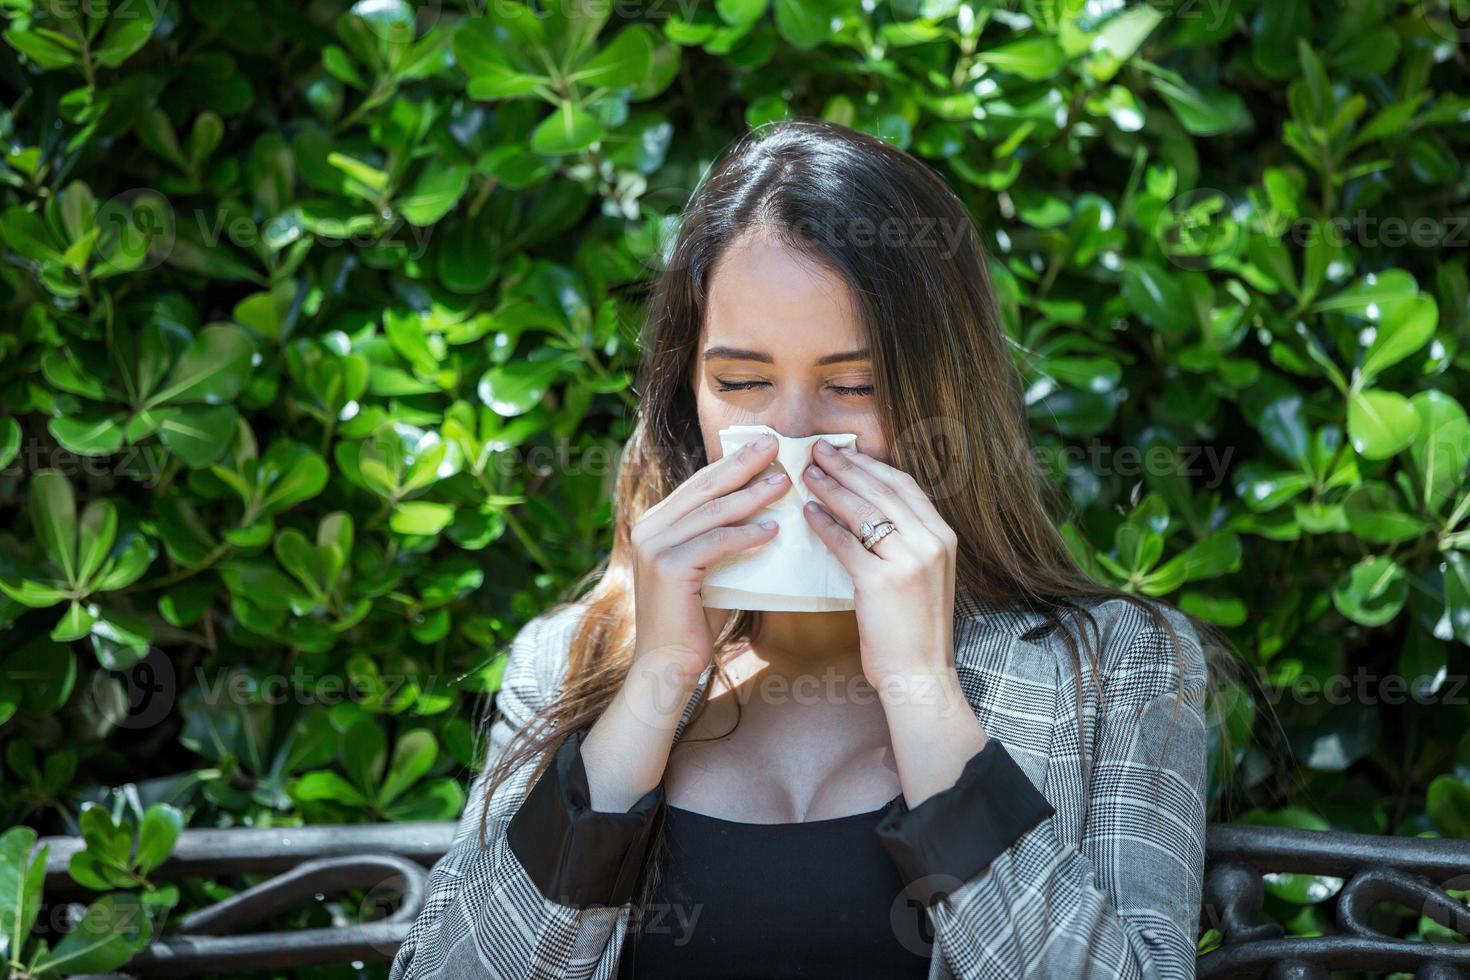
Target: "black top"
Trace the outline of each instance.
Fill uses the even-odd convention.
[[[732,821],[671,806],[665,808],[668,849],[658,882],[646,907],[634,906],[619,963],[619,980],[784,980],[794,978],[901,980],[928,977],[932,937],[920,902],[905,895],[905,882],[874,830],[893,801],[875,810],[850,816],[797,823],[762,824]]]
[[[1056,811],[993,735],[967,762],[955,783],[910,809],[901,793],[878,812],[798,824],[742,824],[664,806],[662,781],[623,812],[595,811],[580,750],[586,728],[568,734],[518,807],[506,829],[507,844],[544,898],[572,909],[633,905],[629,918],[642,922],[619,957],[619,970],[636,970],[636,977],[857,977],[926,975],[933,942],[932,910],[986,870],[995,858]],[[673,916],[674,933],[654,934],[656,904],[639,918],[636,898],[656,816],[661,808],[680,858],[665,864],[664,903],[681,902],[686,931]]]

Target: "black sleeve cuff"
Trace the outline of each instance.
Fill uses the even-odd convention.
[[[569,735],[512,818],[507,829],[507,843],[545,898],[570,907],[619,906],[632,900],[641,871],[657,806],[662,799],[662,784],[653,788],[624,813],[597,811],[590,807],[590,792],[580,749],[586,733],[585,729]]]
[[[891,804],[877,826],[878,839],[895,863],[911,897],[930,907],[987,868],[1000,853],[1055,811],[997,739],[991,736],[984,747],[969,759],[954,785],[924,800],[917,808],[910,810],[902,795]]]

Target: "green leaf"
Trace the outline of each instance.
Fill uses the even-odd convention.
[[[410,190],[396,201],[398,210],[410,224],[420,227],[432,226],[441,219],[454,207],[466,190],[470,168],[464,163],[443,163],[431,160],[421,172]]]
[[[769,8],[770,0],[715,0],[716,11],[724,22],[732,26],[742,26],[751,24],[763,17]]]
[[[109,866],[124,868],[129,866],[133,842],[131,828],[117,821],[105,807],[93,804],[84,805],[78,820],[87,849]]]
[[[1183,335],[1190,333],[1196,326],[1192,305],[1178,281],[1157,264],[1140,260],[1128,264],[1124,269],[1121,286],[1123,296],[1129,307],[1151,326],[1170,334]]]
[[[360,160],[336,151],[327,153],[327,162],[354,180],[377,193],[381,193],[387,189],[390,179],[387,173]]]
[[[1380,482],[1369,482],[1352,491],[1344,500],[1344,509],[1353,534],[1367,542],[1378,544],[1391,544],[1415,539],[1422,536],[1431,527],[1425,519],[1404,510],[1398,495],[1391,485]]]
[[[539,361],[515,361],[486,372],[479,382],[477,390],[481,401],[501,416],[514,416],[524,414],[540,403],[551,383],[561,371],[560,362],[553,360]]]
[[[273,568],[259,561],[238,560],[222,563],[219,567],[219,573],[233,595],[248,599],[265,610],[289,610],[293,602],[304,598],[292,581]]]
[[[1347,428],[1352,447],[1364,458],[1372,460],[1387,459],[1410,445],[1417,434],[1420,422],[1409,400],[1396,392],[1381,390],[1353,391],[1349,398]]]
[[[60,569],[64,581],[70,584],[78,584],[76,503],[70,483],[59,470],[41,470],[34,475],[28,487],[28,500],[33,532],[51,560]]]
[[[77,358],[76,352],[69,348],[48,350],[41,358],[41,371],[48,383],[57,388],[91,399],[100,400],[107,396],[102,380]]]
[[[17,826],[6,831],[0,838],[0,926],[4,931],[11,957],[16,958],[24,947],[39,914],[48,847],[44,847],[32,858],[32,852],[37,840],[37,833],[29,827]]]
[[[1454,398],[1437,390],[1419,391],[1409,401],[1420,422],[1410,447],[1410,458],[1423,495],[1422,501],[1425,511],[1438,514],[1448,501],[1454,498],[1465,482],[1470,461],[1470,423],[1464,410]]]
[[[350,779],[365,795],[373,796],[383,776],[386,759],[386,739],[381,729],[372,719],[364,718],[356,722],[343,736],[343,765]]]
[[[1419,351],[1433,336],[1438,320],[1438,307],[1432,297],[1419,294],[1406,301],[1390,301],[1384,304],[1369,348],[1364,356],[1361,371],[1365,386],[1387,368]]]
[[[519,72],[507,65],[491,65],[469,80],[467,91],[471,98],[483,100],[508,99],[531,94],[541,88],[551,84],[551,79],[542,76]]]
[[[80,921],[37,963],[37,970],[50,974],[71,975],[109,972],[124,964],[151,940],[151,930],[143,904],[134,894],[118,893],[104,896],[90,906]]]
[[[21,446],[22,432],[20,425],[15,418],[0,418],[0,470],[6,469],[17,458]]]
[[[117,4],[114,8],[114,12],[102,41],[93,50],[94,59],[98,64],[110,68],[117,68],[148,41],[154,26],[154,6],[148,5]]]
[[[93,607],[92,611],[95,618],[90,630],[93,649],[99,663],[106,669],[121,671],[129,669],[147,656],[154,635],[152,627],[144,620],[116,610]]]
[[[415,535],[431,535],[439,533],[453,521],[454,509],[451,505],[426,501],[409,501],[398,504],[394,509],[389,522],[390,527],[395,533]]]
[[[80,54],[73,43],[61,43],[61,38],[53,32],[42,35],[33,30],[25,30],[10,26],[3,34],[4,40],[43,70],[50,70],[69,67],[80,62]]]
[[[656,36],[651,28],[643,24],[636,24],[623,29],[602,50],[569,73],[568,79],[577,84],[606,87],[616,89],[632,86],[638,82],[649,72],[656,45]]]
[[[17,205],[9,208],[0,215],[0,235],[11,248],[22,257],[36,262],[61,264],[65,261],[61,250],[39,215],[23,206]]]
[[[118,526],[117,510],[110,500],[100,499],[89,503],[83,511],[80,526],[77,583],[90,583],[101,568],[115,542]]]
[[[465,793],[459,782],[453,779],[439,779],[418,786],[384,810],[384,816],[393,821],[439,821],[453,819],[455,815],[463,811],[465,804]]]
[[[294,528],[289,528],[280,532],[275,538],[274,549],[277,559],[281,565],[315,596],[323,595],[326,577],[319,554],[302,533]]]
[[[1460,839],[1470,839],[1470,783],[1451,775],[1440,775],[1429,784],[1427,809],[1431,818],[1445,836]]]
[[[164,862],[169,856],[184,826],[183,814],[176,808],[166,803],[157,803],[148,807],[144,814],[139,830],[138,847],[133,863],[140,874],[146,875]]]
[[[1411,302],[1418,294],[1417,284],[1411,274],[1401,269],[1391,269],[1381,272],[1368,274],[1352,285],[1315,304],[1312,308],[1314,312],[1339,311],[1376,321],[1382,317],[1380,312],[1372,312],[1375,308],[1379,310]]]
[[[323,458],[302,447],[284,443],[271,448],[263,467],[269,474],[269,491],[261,498],[260,511],[263,517],[278,514],[299,503],[317,496],[327,485],[329,473]]]
[[[291,794],[294,799],[305,802],[320,801],[331,801],[354,807],[364,807],[368,802],[365,796],[337,773],[328,771],[319,771],[306,774],[296,781],[292,788]]]
[[[400,737],[395,745],[393,756],[378,795],[379,806],[387,806],[428,773],[437,758],[438,746],[434,736],[427,729],[414,729]]]
[[[603,125],[597,117],[568,101],[562,101],[554,113],[537,125],[531,136],[531,146],[538,153],[550,155],[564,155],[584,151],[604,136]]]
[[[1102,26],[1089,50],[1088,72],[1100,82],[1110,81],[1116,74],[1135,54],[1162,19],[1164,14],[1150,5],[1145,4],[1122,9]]]
[[[1445,553],[1444,592],[1445,608],[1444,622],[1436,628],[1436,637],[1441,640],[1457,639],[1462,644],[1470,645],[1470,554],[1457,550]]]
[[[326,45],[322,50],[322,63],[324,68],[336,78],[364,92],[369,88],[369,83],[363,77],[347,52],[338,45]]]
[[[1357,563],[1342,574],[1334,586],[1332,594],[1334,605],[1344,616],[1364,626],[1377,627],[1392,621],[1402,609],[1408,597],[1408,580],[1404,570],[1398,563],[1385,556],[1366,558]]]
[[[123,543],[115,548],[95,579],[90,582],[91,592],[100,593],[124,588],[140,578],[156,555],[152,542],[142,534],[128,532],[123,535]]]
[[[1242,560],[1242,547],[1236,534],[1227,531],[1216,533],[1193,545],[1145,578],[1145,592],[1152,595],[1165,595],[1173,592],[1184,582],[1219,577],[1240,568]]]
[[[1171,107],[1179,121],[1190,134],[1197,136],[1212,136],[1248,129],[1251,123],[1250,115],[1241,96],[1235,92],[1222,87],[1196,88],[1182,82],[1174,82],[1158,76],[1151,76],[1149,82]]]
[[[775,22],[780,35],[797,48],[812,48],[826,41],[833,34],[834,6],[825,0],[775,0]]]
[[[545,63],[547,40],[542,19],[535,10],[519,4],[487,5],[484,16],[466,18],[455,32],[452,47],[457,64],[471,80],[504,71],[536,74],[530,71],[532,66]]]
[[[64,448],[79,455],[91,457],[109,456],[117,452],[124,440],[124,432],[116,416],[82,416],[59,417],[48,420],[47,429]]]
[[[976,60],[1029,80],[1041,80],[1053,77],[1065,62],[1065,53],[1060,45],[1052,38],[1042,35],[1025,37],[975,54]]]
[[[158,410],[153,414],[158,422],[158,436],[166,448],[190,469],[199,469],[216,463],[229,449],[238,424],[239,415],[234,405],[182,405]]]
[[[234,400],[246,384],[257,349],[255,342],[247,332],[231,324],[214,324],[204,327],[177,362],[165,383],[147,402],[149,407],[165,404],[192,403],[218,404]]]
[[[33,608],[47,608],[67,599],[68,591],[49,584],[0,575],[0,590],[17,603]]]

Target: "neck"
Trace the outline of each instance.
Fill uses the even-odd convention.
[[[761,611],[758,629],[747,645],[768,665],[766,669],[787,675],[818,674],[831,670],[841,675],[862,675],[857,614],[849,611],[801,612]],[[718,632],[727,614],[726,610],[706,610],[712,631]]]

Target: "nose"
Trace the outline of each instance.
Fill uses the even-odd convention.
[[[781,435],[792,438],[799,438],[827,431],[822,427],[823,422],[817,411],[800,396],[784,398],[778,405],[772,405],[770,410],[761,421],[775,429]]]

